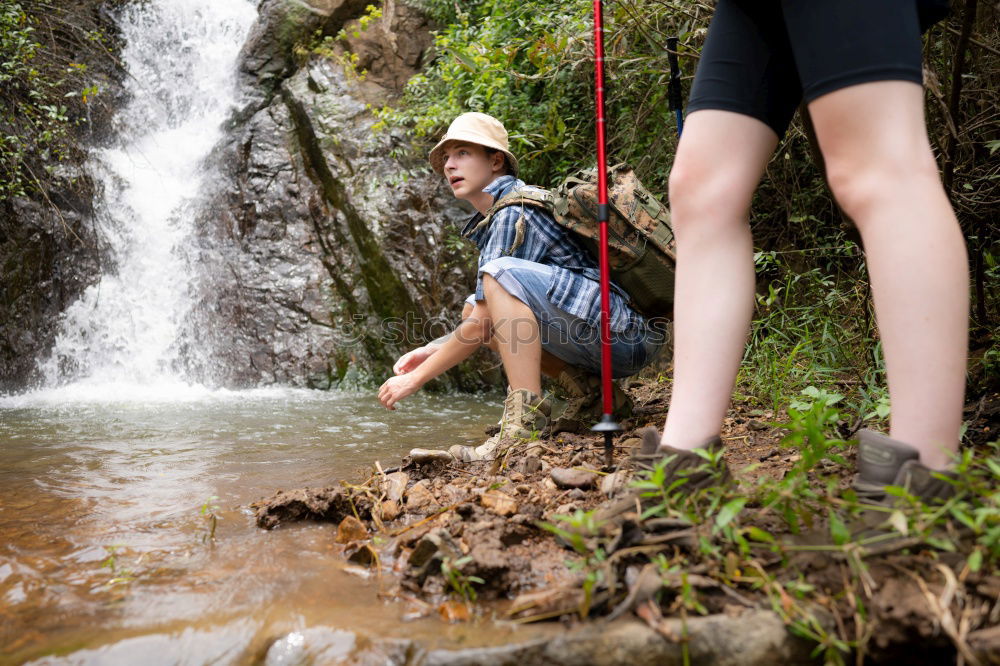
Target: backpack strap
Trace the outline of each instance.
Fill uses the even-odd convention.
[[[486,218],[490,218],[496,212],[503,208],[515,205],[527,205],[546,210],[551,213],[553,197],[551,192],[542,188],[531,186],[528,186],[511,191],[495,202],[486,214]]]
[[[517,205],[524,206],[529,206],[543,210],[551,214],[553,206],[552,199],[552,193],[542,188],[531,186],[527,186],[509,192],[494,203],[470,234],[475,233],[489,226],[495,213],[504,208]],[[523,242],[526,231],[526,224],[522,215],[517,221],[515,227],[515,239],[511,247],[505,251],[511,255]]]

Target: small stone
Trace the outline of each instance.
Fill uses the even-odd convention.
[[[411,597],[407,601],[403,608],[401,619],[404,621],[414,621],[428,616],[434,612],[433,606]]]
[[[723,614],[731,618],[739,618],[748,610],[745,606],[727,603],[723,605]]]
[[[484,507],[491,510],[495,513],[502,516],[508,516],[517,513],[517,504],[514,499],[505,493],[497,490],[492,490],[484,493],[481,497],[481,502]]]
[[[454,600],[449,600],[441,604],[438,608],[438,612],[442,620],[449,623],[466,622],[470,621],[470,614],[468,606],[466,603]]]
[[[455,504],[457,503],[466,497],[467,493],[459,488],[451,484],[446,484],[441,490],[436,493],[436,495],[444,504],[449,505]]]
[[[550,473],[550,477],[559,488],[585,488],[593,485],[596,477],[594,473],[578,469],[558,468],[553,468]]]
[[[602,478],[600,488],[602,493],[609,498],[614,496],[620,492],[626,485],[628,477],[628,472],[624,470],[618,470]]]
[[[542,469],[542,463],[539,457],[529,455],[522,459],[523,460],[520,471],[527,475],[534,474]]]
[[[402,498],[409,480],[409,476],[406,472],[398,471],[387,475],[385,481],[385,493],[388,500],[399,502]]]
[[[401,511],[401,508],[397,500],[388,499],[381,502],[381,518],[385,521],[391,521],[398,517]]]
[[[436,503],[434,497],[429,488],[429,481],[425,479],[410,487],[406,494],[406,506],[408,510],[419,510],[430,506]]]
[[[369,567],[373,565],[378,559],[376,554],[369,544],[363,544],[348,557],[348,561],[362,566]]]
[[[558,489],[558,487],[552,479],[547,477],[543,480],[542,485],[544,488],[553,491]]]
[[[447,451],[439,450],[433,450],[418,448],[409,450],[409,458],[416,463],[423,464],[437,462],[450,462],[454,461],[454,457]]]
[[[408,560],[409,566],[418,568],[423,567],[437,553],[441,546],[440,540],[430,535],[425,535],[410,553]]]
[[[462,551],[458,544],[445,529],[437,528],[427,533],[416,545],[408,558],[409,576],[420,581],[431,573],[440,574],[440,562],[445,559],[456,560],[462,556]]]
[[[518,483],[523,482],[525,478],[523,474],[515,471],[509,474],[509,480],[514,483]]]
[[[571,514],[578,508],[578,504],[575,502],[569,502],[559,506],[555,509],[554,514],[559,515],[567,515]]]
[[[353,516],[346,516],[340,523],[337,530],[336,543],[344,544],[356,541],[364,540],[368,538],[368,532],[364,524],[357,518]]]
[[[567,493],[567,496],[571,499],[582,499],[587,495],[582,489],[578,488],[574,488]]]

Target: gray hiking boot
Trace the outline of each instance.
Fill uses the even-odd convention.
[[[568,366],[554,380],[562,388],[566,402],[565,411],[552,423],[552,434],[563,432],[583,433],[589,430],[603,416],[602,383],[600,377],[573,366]],[[613,399],[613,416],[617,419],[629,418],[633,412],[634,404],[630,396],[612,381]]]
[[[925,503],[943,502],[956,494],[956,486],[946,479],[957,479],[957,475],[949,471],[934,471],[919,462],[919,453],[913,446],[868,429],[859,431],[858,472],[853,481],[853,487],[862,501],[875,504],[890,503],[891,497],[886,495],[885,486],[890,485],[902,487]]]
[[[642,443],[638,452],[632,455],[632,465],[638,471],[653,471],[657,464],[666,459],[664,469],[667,485],[684,478],[685,482],[680,488],[688,492],[726,481],[730,478],[730,472],[724,461],[716,468],[694,450],[684,450],[661,445],[659,432],[654,428],[647,428],[642,431]],[[715,453],[722,449],[723,445],[719,437],[713,437],[699,447]]]
[[[500,426],[500,431],[487,439],[482,445],[476,447],[457,445],[450,447],[449,452],[457,461],[468,462],[493,460],[501,453],[502,443],[511,444],[520,439],[526,439],[540,432],[549,425],[549,419],[551,408],[547,400],[526,389],[518,389],[509,392],[504,402],[504,412]]]
[[[658,464],[664,461],[664,487],[668,487],[677,482],[681,482],[673,491],[688,493],[714,485],[728,482],[732,478],[726,462],[720,459],[718,465],[713,464],[693,450],[682,450],[667,446],[661,447],[659,431],[655,428],[647,428],[642,431],[642,443],[639,451],[632,455],[632,466],[638,471],[652,472]],[[606,522],[616,520],[625,513],[636,511],[637,507],[644,509],[650,500],[642,497],[642,491],[635,489],[597,510],[595,519]],[[713,437],[700,447],[717,454],[724,448],[720,437]]]

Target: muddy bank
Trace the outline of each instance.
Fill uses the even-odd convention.
[[[818,644],[814,657],[847,656],[861,646],[868,663],[953,663],[960,654],[966,663],[996,663],[999,658],[1000,579],[990,567],[970,568],[970,553],[977,548],[974,535],[955,522],[925,529],[917,516],[894,537],[840,542],[822,513],[797,505],[806,522],[791,530],[775,508],[762,506],[763,489],[776,488],[808,498],[809,490],[781,483],[799,474],[815,495],[847,489],[853,469],[853,447],[846,447],[803,472],[803,457],[812,454],[781,443],[787,431],[772,425],[785,417],[737,403],[725,423],[726,461],[738,480],[729,493],[698,499],[703,521],[682,512],[626,512],[623,519],[591,526],[585,513],[627,495],[635,478],[629,462],[644,426],[662,424],[669,386],[646,378],[627,386],[639,409],[616,442],[613,468],[604,467],[602,442],[591,435],[566,434],[514,444],[508,455],[494,462],[458,464],[434,455],[379,462],[368,477],[327,487],[284,491],[254,505],[259,527],[271,529],[299,520],[328,521],[337,553],[358,567],[380,574],[382,591],[406,604],[409,618],[436,615],[448,623],[489,618],[517,623],[558,620],[568,628],[565,650],[514,644],[490,653],[460,651],[434,656],[411,645],[401,663],[620,663],[593,656],[617,648],[628,663],[680,663],[685,656],[695,663],[775,663],[774,654],[784,654],[779,663],[805,663]],[[978,403],[971,439],[985,457],[1000,397],[988,396]],[[772,661],[756,657],[748,636],[760,636]],[[608,631],[607,620],[627,621],[621,631]],[[575,661],[567,655],[583,653],[589,658]]]

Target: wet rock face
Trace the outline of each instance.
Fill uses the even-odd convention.
[[[240,68],[241,80],[250,97],[260,103],[265,103],[284,79],[295,71],[294,46],[307,40],[318,31],[323,34],[333,34],[346,22],[363,11],[367,0],[262,0],[258,6],[259,19],[253,28],[242,50]]]
[[[99,275],[98,247],[90,219],[89,182],[85,182],[82,190],[67,183],[65,192],[49,194],[57,199],[51,203],[22,198],[0,204],[0,362],[0,393],[18,391],[31,384],[36,374],[36,360],[51,347],[61,312]]]
[[[70,128],[76,147],[60,160],[51,173],[41,175],[44,192],[33,192],[25,196],[0,201],[0,394],[26,390],[39,380],[36,360],[46,355],[52,346],[62,312],[81,295],[86,288],[96,282],[109,260],[101,255],[102,248],[95,233],[93,198],[100,193],[85,167],[87,147],[107,140],[114,112],[123,101],[122,79],[126,76],[117,57],[121,44],[104,2],[84,0],[53,15],[78,32],[85,30],[71,21],[83,18],[97,21],[107,38],[101,41],[101,57],[76,51],[74,41],[48,31],[37,31],[34,36],[59,60],[86,64],[90,81],[100,86],[100,95],[86,109],[86,116],[75,117],[79,106],[69,102],[69,114],[79,121]],[[19,113],[15,106],[9,106],[3,112]],[[31,8],[29,13],[49,9]]]
[[[242,69],[245,82],[252,87],[251,102],[218,154],[228,178],[205,213],[201,227],[201,260],[219,267],[199,291],[201,318],[191,326],[195,336],[215,350],[217,366],[203,370],[224,384],[286,383],[324,388],[358,374],[385,375],[398,354],[450,330],[473,283],[471,248],[458,242],[458,227],[468,215],[423,161],[413,163],[397,158],[407,137],[386,130],[372,131],[376,120],[367,106],[413,75],[430,41],[425,20],[412,9],[388,3],[383,17],[357,39],[374,74],[362,84],[331,57],[312,56],[297,70],[290,55],[292,44],[317,31],[334,34],[350,16],[361,16],[365,3],[340,2],[314,3],[308,11],[292,0],[264,0],[260,20],[244,50]]]

